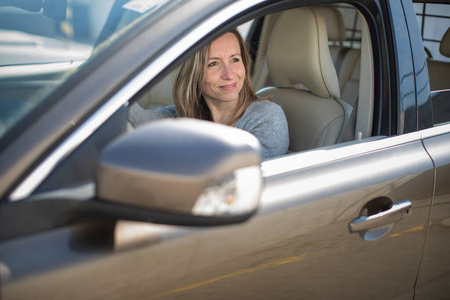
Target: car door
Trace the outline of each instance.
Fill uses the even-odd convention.
[[[432,48],[431,57],[427,57],[434,120],[433,125],[422,131],[424,146],[432,159],[435,167],[435,184],[433,198],[433,205],[423,259],[421,265],[416,288],[416,299],[431,299],[448,298],[450,292],[449,279],[450,261],[448,254],[450,247],[448,242],[450,233],[448,217],[450,200],[449,193],[450,158],[448,151],[450,144],[449,124],[450,118],[449,104],[450,96],[450,82],[445,74],[439,74],[437,67],[448,68],[450,63],[448,58],[438,51],[446,46],[443,37],[449,26],[450,6],[446,3],[437,4],[431,3],[418,3],[415,10],[420,13],[417,17],[422,22],[422,36],[427,49]],[[434,27],[440,30],[430,30]],[[435,35],[435,39],[430,39]]]
[[[398,70],[390,71],[390,66],[396,63],[390,47],[394,44],[387,33],[392,15],[402,18],[402,6],[392,5],[390,15],[379,1],[361,1],[358,7],[366,18],[372,39],[370,50],[374,58],[364,61],[373,64],[371,69],[374,107],[370,115],[365,115],[373,127],[361,140],[284,156],[262,162],[261,168],[265,183],[259,211],[251,219],[241,224],[213,227],[191,227],[159,225],[121,220],[101,220],[93,218],[63,225],[58,224],[21,236],[13,234],[0,243],[2,287],[2,299],[38,298],[49,299],[73,298],[88,299],[108,298],[117,299],[239,299],[246,298],[267,299],[382,298],[411,299],[414,295],[414,288],[425,242],[433,190],[433,163],[423,146],[421,133],[416,130],[406,133],[402,131],[404,119],[400,118],[406,109],[392,110],[399,100],[395,93],[400,75]],[[183,44],[195,37],[200,41],[196,48],[238,24],[266,14],[302,5],[302,1],[257,2],[253,5],[241,2],[222,10],[219,4],[213,19],[190,21],[203,26],[194,26],[182,34],[173,32],[171,37],[181,35],[184,39],[167,42],[168,36],[151,35],[154,31],[152,25],[127,48],[131,52],[115,54],[117,58],[140,54],[138,67],[125,69],[133,76],[118,79],[105,95],[89,97],[112,99],[121,104],[114,107],[118,114],[112,114],[124,122],[120,107],[139,93],[143,86],[170,71],[170,65],[189,55],[193,50]],[[39,213],[46,222],[55,214],[59,217],[73,210],[69,205],[62,211],[49,210],[39,205],[30,207],[30,203],[37,203],[42,192],[47,192],[59,184],[57,173],[50,172],[46,189],[38,186],[33,198],[6,204],[18,208],[11,218],[19,218],[21,211],[27,219]],[[147,56],[141,53],[145,49],[142,36],[167,43]],[[90,79],[121,68],[121,64],[97,69]],[[193,19],[196,11],[181,7],[169,16],[175,21],[177,12],[190,12]],[[93,84],[82,83],[71,95],[80,95],[82,88]],[[69,203],[58,194],[53,194],[55,203]],[[204,4],[192,1],[200,14]],[[84,200],[83,191],[71,190]],[[404,52],[404,47],[395,49],[397,55]],[[402,62],[412,64],[407,54]],[[134,80],[128,85],[124,84],[130,77]],[[93,195],[88,186],[87,195]],[[161,60],[165,64],[157,69]]]
[[[423,131],[424,141],[424,145],[432,159],[435,166],[435,187],[433,201],[433,208],[431,214],[429,230],[427,241],[424,251],[424,255],[420,270],[416,292],[418,299],[435,299],[448,297],[450,292],[448,283],[449,279],[448,271],[450,267],[448,255],[449,245],[448,240],[449,232],[449,206],[450,208],[449,188],[450,160],[448,152],[450,144],[449,124]]]

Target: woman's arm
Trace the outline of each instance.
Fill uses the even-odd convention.
[[[236,125],[236,127],[248,131],[257,137],[262,147],[262,158],[265,159],[286,154],[288,152],[289,142],[288,124],[284,113],[281,107],[275,103],[265,100],[266,101],[254,102],[248,107],[241,118]]]
[[[175,118],[177,115],[176,110],[174,105],[165,107],[158,108],[155,110],[146,110],[141,107],[138,103],[134,103],[129,107],[128,114],[128,120],[134,128],[135,127],[156,120],[167,118]]]

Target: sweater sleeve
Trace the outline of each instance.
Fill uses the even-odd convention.
[[[155,110],[146,110],[141,107],[138,103],[134,103],[129,107],[128,114],[128,120],[134,128],[136,127],[149,122],[161,119],[168,118],[174,118],[177,116],[176,109],[174,105],[165,107],[158,108]]]
[[[286,154],[288,152],[289,142],[288,124],[284,113],[281,107],[275,103],[265,100],[266,101],[254,102],[248,107],[241,118],[236,125],[236,127],[247,131],[253,134],[259,141],[262,147],[262,158],[265,159]]]

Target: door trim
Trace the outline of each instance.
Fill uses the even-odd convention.
[[[264,161],[262,164],[262,171],[263,177],[269,177],[279,175],[285,173],[307,168],[315,165],[322,164],[358,155],[400,145],[403,144],[415,142],[421,140],[422,136],[420,132],[414,132],[392,137],[374,137],[335,145],[304,152],[291,154],[286,156]]]

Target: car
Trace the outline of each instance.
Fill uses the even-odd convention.
[[[26,0],[0,2],[0,28],[4,42],[0,46],[0,109],[0,299],[441,299],[450,297],[450,124],[449,93],[450,5],[444,0],[241,0],[189,0],[39,1]],[[289,127],[290,149],[285,155],[261,159],[259,141],[246,131],[202,120],[181,118],[158,120],[133,129],[127,120],[129,106],[136,102],[146,109],[171,105],[171,71],[201,48],[236,27],[246,39],[253,60],[252,81],[259,97],[268,96],[283,108]]]

